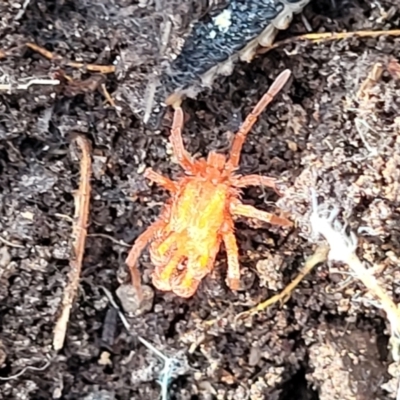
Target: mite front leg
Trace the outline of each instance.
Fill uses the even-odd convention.
[[[177,107],[174,114],[173,123],[171,130],[170,141],[173,147],[174,154],[177,158],[178,162],[185,171],[189,172],[193,172],[193,161],[191,157],[184,147],[182,137],[182,130],[184,118],[183,110],[179,107]]]
[[[278,195],[282,195],[281,194],[276,186],[276,179],[264,176],[256,175],[248,175],[244,176],[240,176],[232,180],[233,187],[234,186],[238,188],[244,188],[250,186],[263,186],[272,188]]]
[[[264,95],[254,108],[251,113],[247,116],[236,135],[232,147],[229,162],[233,167],[237,167],[239,163],[242,147],[247,135],[258,118],[259,116],[267,106],[274,98],[287,82],[291,74],[291,70],[284,70],[275,80],[269,89]]]
[[[239,254],[237,243],[233,231],[233,227],[230,227],[223,235],[223,239],[227,255],[227,260],[228,268],[227,273],[226,282],[230,289],[235,291],[239,290],[240,282],[240,267],[238,258]]]
[[[230,208],[232,214],[234,215],[257,219],[274,225],[278,225],[286,227],[292,226],[293,224],[292,222],[285,218],[274,215],[265,211],[259,210],[254,207],[250,205],[245,205],[239,202],[232,204]]]
[[[177,189],[175,184],[173,181],[166,177],[156,172],[150,168],[149,168],[145,171],[144,175],[146,178],[157,184],[172,193],[175,193]]]
[[[161,220],[155,222],[142,233],[136,240],[127,257],[126,262],[130,270],[131,277],[132,283],[137,293],[140,302],[143,298],[143,293],[142,291],[140,274],[137,266],[137,262],[142,252],[158,230],[164,228],[162,227],[166,224]]]

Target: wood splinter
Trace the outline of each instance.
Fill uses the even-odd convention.
[[[114,65],[102,65],[73,61],[66,59],[59,55],[53,53],[41,47],[34,43],[26,43],[26,46],[32,50],[40,54],[49,60],[56,61],[62,65],[70,67],[79,69],[83,68],[91,72],[96,72],[104,74],[110,74],[115,72],[116,68]]]
[[[57,321],[54,331],[53,346],[56,351],[60,350],[64,344],[68,322],[71,310],[78,288],[86,240],[90,201],[90,189],[91,167],[90,148],[88,140],[82,136],[77,136],[76,141],[82,153],[80,164],[80,177],[79,188],[75,195],[75,210],[72,234],[72,256],[70,262],[70,270],[68,278],[68,283],[65,288],[61,305],[61,313]]]

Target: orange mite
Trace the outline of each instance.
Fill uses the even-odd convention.
[[[285,70],[277,78],[269,89],[246,119],[235,136],[229,157],[211,151],[206,159],[194,160],[184,148],[181,133],[183,122],[183,112],[180,107],[176,108],[170,138],[174,153],[185,174],[175,182],[150,169],[146,169],[145,176],[170,192],[171,197],[164,207],[158,220],[148,227],[136,240],[127,258],[126,262],[130,269],[133,284],[136,288],[140,298],[142,295],[139,272],[137,268],[137,260],[150,241],[149,251],[151,260],[155,267],[152,276],[153,285],[161,291],[171,291],[182,298],[188,298],[194,295],[202,279],[212,271],[222,241],[225,245],[228,266],[226,283],[233,290],[238,290],[240,281],[240,268],[238,258],[238,248],[234,233],[234,216],[242,216],[256,219],[280,226],[292,226],[291,221],[240,203],[241,188],[251,186],[264,185],[275,189],[275,179],[257,175],[242,176],[236,173],[243,144],[247,135],[261,113],[286,83],[291,74],[290,70]]]

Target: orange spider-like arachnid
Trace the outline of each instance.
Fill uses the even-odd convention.
[[[239,290],[240,268],[238,258],[238,248],[234,234],[234,216],[241,216],[258,219],[275,225],[288,226],[293,224],[288,220],[258,209],[240,202],[241,188],[258,185],[263,185],[275,189],[275,179],[269,177],[254,175],[241,176],[235,172],[238,167],[242,147],[247,135],[261,113],[286,83],[291,74],[289,70],[285,70],[277,78],[269,89],[246,119],[235,136],[229,158],[214,151],[210,152],[207,159],[194,160],[184,148],[181,133],[183,122],[183,112],[180,107],[176,108],[173,121],[170,138],[177,161],[186,173],[175,182],[150,169],[146,169],[145,176],[170,192],[171,197],[164,207],[158,220],[148,227],[136,240],[126,260],[131,272],[132,282],[141,297],[140,275],[136,264],[141,253],[150,242],[149,251],[151,260],[155,267],[152,276],[153,285],[161,291],[171,291],[182,298],[188,298],[194,295],[202,279],[212,271],[222,241],[225,245],[228,266],[226,283],[233,290]]]

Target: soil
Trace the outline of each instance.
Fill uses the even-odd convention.
[[[180,173],[167,144],[171,115],[167,115],[162,130],[155,132],[145,128],[135,113],[135,94],[157,62],[156,45],[158,21],[162,13],[151,3],[140,9],[136,1],[101,1],[94,4],[83,0],[31,1],[21,14],[22,0],[0,4],[0,71],[2,83],[58,76],[60,66],[24,46],[30,41],[71,60],[110,65],[118,58],[124,65],[102,79],[119,109],[107,104],[101,90],[76,86],[33,86],[24,91],[0,92],[0,196],[1,200],[0,285],[0,399],[75,399],[98,400],[159,399],[161,389],[157,382],[162,366],[156,355],[137,340],[136,334],[145,338],[166,355],[180,359],[168,390],[171,399],[365,400],[394,398],[399,370],[388,348],[389,325],[384,314],[343,264],[320,265],[304,279],[284,306],[275,305],[250,319],[235,324],[234,316],[276,293],[292,280],[315,249],[309,226],[310,187],[314,187],[323,203],[339,206],[359,241],[358,255],[377,268],[379,282],[397,302],[400,293],[399,248],[400,79],[393,60],[400,53],[400,38],[386,36],[315,43],[292,43],[264,54],[250,64],[240,63],[231,76],[219,78],[211,90],[183,103],[187,119],[183,136],[190,153],[205,155],[211,150],[228,151],[231,134],[280,72],[289,67],[294,77],[253,128],[244,147],[240,172],[259,173],[281,179],[284,194],[277,203],[298,224],[291,230],[240,221],[236,225],[243,276],[241,291],[232,293],[224,283],[226,260],[222,251],[213,274],[205,279],[195,296],[188,300],[153,290],[150,279],[152,266],[145,252],[140,265],[148,303],[138,312],[130,289],[124,286],[129,279],[124,261],[130,244],[155,219],[168,194],[144,180],[143,171],[149,166],[171,177]],[[74,194],[79,182],[78,153],[72,138],[81,133],[91,140],[94,166],[89,230],[79,293],[71,316],[64,348],[56,354],[52,350],[52,335],[69,269]],[[314,32],[394,29],[400,25],[400,9],[389,1],[326,1],[313,1],[303,12]],[[276,212],[277,194],[252,187],[244,192],[244,200],[260,208]],[[125,306],[131,330],[127,332],[101,287],[107,288]],[[301,17],[297,16],[287,31],[280,33],[278,40],[307,32]],[[359,89],[377,62],[381,64],[384,72],[361,93]],[[76,81],[94,79],[95,74],[61,66]],[[182,25],[188,18],[182,6]]]

